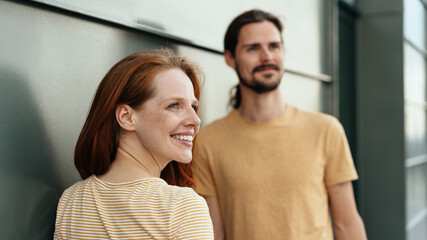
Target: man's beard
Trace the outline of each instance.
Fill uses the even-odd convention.
[[[258,94],[267,93],[272,91],[276,89],[280,84],[282,76],[282,74],[280,74],[276,80],[269,84],[263,82],[256,78],[255,77],[255,73],[260,69],[266,67],[271,67],[277,70],[278,71],[280,71],[280,69],[277,65],[269,64],[261,65],[254,68],[252,72],[252,80],[251,84],[247,79],[244,79],[241,75],[239,69],[239,67],[236,63],[236,72],[238,76],[240,83],[253,91]],[[266,74],[267,75],[270,73]]]

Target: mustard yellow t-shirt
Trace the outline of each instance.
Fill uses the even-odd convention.
[[[216,196],[219,201],[227,239],[240,240],[259,239],[316,240],[322,239],[332,240],[333,238],[328,202],[327,187],[340,183],[357,179],[357,175],[343,128],[336,118],[326,114],[305,112],[289,105],[284,113],[277,118],[264,122],[252,122],[242,118],[238,112],[234,111],[224,118],[216,121],[202,129],[198,135],[193,163],[197,181],[196,192],[204,196]]]

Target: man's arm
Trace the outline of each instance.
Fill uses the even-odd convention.
[[[347,182],[335,185],[328,188],[329,202],[332,213],[334,225],[334,230],[335,236],[337,240],[363,240],[367,238],[364,225],[362,220],[357,210],[356,204],[354,198],[353,188],[351,182]]]
[[[208,197],[210,196],[206,197],[205,198],[209,208],[209,211],[212,221],[214,233],[214,239],[217,240],[221,240],[225,239],[221,213],[220,210],[218,199],[215,197]]]

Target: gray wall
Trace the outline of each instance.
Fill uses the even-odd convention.
[[[221,53],[203,44],[181,41],[175,37],[152,33],[111,21],[64,10],[38,3],[25,1],[8,1],[0,0],[0,193],[0,239],[49,239],[53,230],[56,204],[62,191],[79,179],[73,164],[74,146],[86,116],[89,106],[98,83],[113,64],[125,56],[136,51],[166,46],[199,63],[205,72],[207,78],[204,86],[201,115],[204,125],[227,114],[228,89],[237,82],[235,75],[224,63]],[[332,1],[310,1],[289,0],[285,1],[272,1],[271,7],[276,7],[279,2],[286,10],[275,9],[280,14],[288,16],[285,20],[285,31],[287,71],[282,86],[283,96],[288,102],[308,110],[333,113],[333,88],[334,77],[332,64],[333,36],[332,21],[329,14],[332,10]],[[243,9],[236,3],[226,3],[236,7],[229,14],[234,16]],[[197,19],[191,24],[202,24],[210,19]],[[255,3],[250,2],[245,8],[256,7]],[[189,41],[193,36],[183,34]],[[303,12],[308,12],[310,17],[304,17]],[[223,22],[231,20],[229,15]]]
[[[403,72],[403,0],[358,0],[357,5],[360,14],[357,24],[357,70],[356,74],[357,124],[357,152],[360,178],[358,186],[360,212],[365,221],[367,231],[369,239],[377,239],[398,240],[405,239],[405,182],[404,159],[405,155],[404,142],[404,113]]]
[[[372,239],[400,239],[417,240],[426,239],[427,233],[427,172],[426,89],[426,2],[422,0],[359,0],[357,5],[360,15],[358,20],[357,102],[358,151],[361,180],[359,186],[359,199],[361,213],[365,220],[368,236]]]

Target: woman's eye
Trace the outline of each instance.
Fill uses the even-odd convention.
[[[174,103],[172,104],[171,104],[167,107],[170,109],[178,109],[179,105],[178,103]]]
[[[195,112],[197,112],[198,108],[198,106],[197,105],[193,105],[192,107]]]

